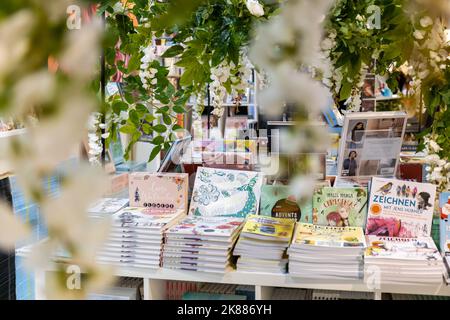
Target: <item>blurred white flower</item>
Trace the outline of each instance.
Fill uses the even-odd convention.
[[[424,39],[425,34],[424,31],[419,30],[415,30],[413,34],[413,36],[418,40],[420,40]]]
[[[428,16],[426,16],[420,19],[420,25],[425,28],[427,28],[427,27],[432,25],[433,24],[433,20]]]
[[[62,70],[69,73],[73,76],[83,80],[90,79],[95,75],[96,67],[98,64],[98,58],[100,55],[100,49],[98,44],[102,29],[101,22],[98,18],[94,18],[91,23],[83,25],[83,28],[68,33],[67,40],[67,46],[59,60]]]
[[[17,241],[23,240],[30,235],[30,228],[24,224],[16,217],[12,211],[9,206],[5,205],[4,203],[0,203],[0,250],[5,251],[14,250]]]
[[[251,14],[257,17],[263,16],[264,14],[264,9],[262,5],[260,4],[258,0],[246,0],[246,5]]]
[[[436,153],[440,152],[442,149],[434,140],[430,140],[428,143],[430,148],[432,148],[430,149]]]

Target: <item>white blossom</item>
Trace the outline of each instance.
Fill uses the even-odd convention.
[[[258,0],[246,0],[246,4],[247,8],[251,14],[257,17],[260,17],[264,15],[264,9],[263,7]]]

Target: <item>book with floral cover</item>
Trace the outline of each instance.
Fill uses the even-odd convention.
[[[129,198],[131,207],[144,207],[152,210],[156,212],[174,212],[180,209],[187,210],[188,186],[188,174],[182,173],[159,173],[135,172],[130,174],[129,181]]]
[[[189,212],[190,215],[203,216],[216,216],[239,217],[243,218],[250,214],[257,214],[259,207],[259,203],[262,181],[262,174],[258,172],[243,171],[237,170],[229,170],[200,167],[198,167]]]
[[[368,218],[366,229],[366,234],[371,235],[408,238],[413,238],[423,236],[430,236],[434,209],[434,200],[436,196],[436,186],[431,184],[414,182],[392,179],[373,177],[369,199]]]

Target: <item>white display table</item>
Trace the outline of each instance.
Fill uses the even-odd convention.
[[[416,294],[429,295],[450,296],[450,287],[443,280],[441,284],[437,285],[409,285],[389,284],[381,282],[380,286],[371,286],[366,284],[363,280],[355,281],[329,281],[300,278],[294,277],[288,274],[279,274],[250,272],[230,271],[224,274],[167,269],[165,268],[154,269],[128,268],[116,268],[114,272],[115,276],[143,278],[144,287],[144,300],[158,300],[165,299],[166,295],[166,281],[170,280],[200,282],[234,284],[250,285],[255,286],[255,296],[257,300],[263,300],[270,299],[272,295],[272,291],[274,287],[330,290],[350,291],[361,292],[374,292],[374,299],[381,299],[381,293]],[[45,285],[45,272],[36,272],[36,299],[46,299],[42,292]],[[23,257],[28,255],[30,247],[16,250],[16,254]]]

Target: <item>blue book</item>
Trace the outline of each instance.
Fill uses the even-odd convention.
[[[439,197],[439,205],[441,217],[440,222],[440,246],[441,252],[445,253],[446,252],[450,252],[450,225],[449,221],[450,205],[450,192],[442,192]]]

